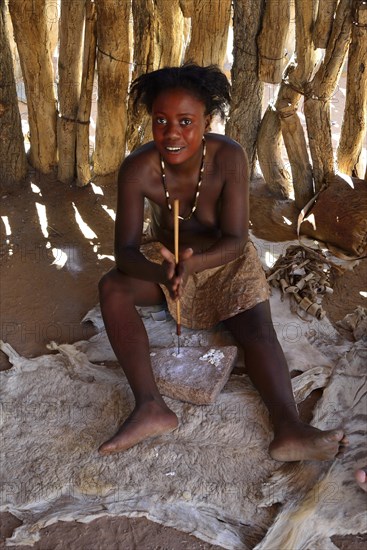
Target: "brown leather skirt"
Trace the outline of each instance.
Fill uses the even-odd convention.
[[[183,326],[194,329],[208,329],[220,322],[236,315],[242,311],[248,310],[269,298],[269,289],[265,274],[256,250],[252,242],[248,241],[244,248],[243,254],[235,260],[217,267],[208,269],[189,276],[183,294],[180,299],[181,307],[181,322]],[[163,259],[160,252],[163,245],[159,242],[155,241],[146,243],[141,246],[141,251],[146,258],[156,263],[162,263]],[[165,285],[160,285],[164,293],[170,314],[176,319],[176,304],[170,297]]]

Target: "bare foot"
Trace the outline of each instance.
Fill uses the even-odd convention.
[[[355,478],[359,486],[366,492],[367,492],[367,467],[364,467],[366,468],[356,470],[355,473]]]
[[[323,431],[303,423],[297,423],[291,425],[279,432],[269,446],[269,453],[273,459],[287,462],[305,460],[314,460],[323,461],[330,460],[342,453],[344,448],[349,443],[342,430],[338,429]]]
[[[107,455],[126,450],[147,438],[164,434],[174,430],[178,425],[178,419],[174,412],[169,409],[166,405],[162,405],[154,401],[150,401],[134,409],[125,421],[114,436],[100,446],[98,450],[101,455]]]

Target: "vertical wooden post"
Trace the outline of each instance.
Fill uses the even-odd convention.
[[[61,0],[60,32],[59,71],[58,96],[59,101],[58,134],[58,148],[59,154],[58,179],[66,184],[74,180],[76,155],[75,151],[76,141],[76,120],[80,95],[81,85],[82,55],[82,46],[84,23],[85,0]]]
[[[321,48],[326,49],[328,42],[331,32],[336,8],[339,0],[318,0],[318,11],[313,34],[313,40],[316,48]]]
[[[360,0],[354,1],[354,7],[352,31],[352,40],[349,48],[347,76],[346,99],[343,121],[341,131],[341,136],[337,155],[338,163],[338,169],[343,173],[363,178],[364,174],[364,170],[361,156],[363,140],[366,135],[367,101],[367,3]]]
[[[296,45],[294,58],[286,69],[274,106],[270,107],[265,114],[261,123],[258,138],[257,147],[260,166],[266,183],[274,195],[282,197],[290,196],[290,177],[282,159],[281,147],[282,143],[281,136],[283,136],[292,172],[293,185],[296,205],[300,210],[313,195],[313,186],[312,173],[304,133],[297,112],[298,105],[306,84],[311,77],[316,63],[316,53],[313,47],[312,32],[314,17],[314,4],[308,0],[296,0],[295,6],[296,32]],[[273,42],[277,37],[273,35]]]
[[[134,60],[133,79],[145,72],[168,66],[177,66],[182,64],[184,41],[184,19],[179,0],[134,0],[132,5],[134,25]],[[142,143],[152,139],[150,118],[142,107],[136,115],[132,112],[132,103],[129,99],[129,126],[127,134],[128,149],[132,150]]]
[[[262,28],[257,40],[259,52],[259,78],[264,82],[275,83],[280,83],[285,66],[289,60],[285,46],[289,28],[290,16],[290,0],[279,0],[276,2],[267,2],[262,23]]]
[[[23,75],[27,99],[28,115],[30,131],[30,142],[31,146],[29,158],[32,166],[44,173],[50,172],[57,163],[56,116],[56,102],[54,90],[54,79],[46,17],[45,0],[9,0],[9,7]]]
[[[232,69],[232,105],[230,113],[230,118],[226,126],[226,133],[240,143],[248,155],[251,173],[255,170],[256,143],[261,117],[263,89],[263,84],[258,77],[258,55],[256,39],[260,29],[264,5],[264,0],[234,0],[234,59]]]
[[[330,111],[330,100],[334,92],[340,75],[351,38],[352,14],[352,8],[350,0],[340,0],[335,17],[331,35],[329,40],[324,59],[312,82],[307,86],[304,107],[307,126],[310,150],[312,156],[315,185],[315,190],[318,191],[329,175],[333,174],[335,170],[331,134]]]
[[[157,69],[166,66],[176,66],[181,64],[183,57],[183,45],[184,19],[179,0],[154,0],[155,6],[155,37],[156,39],[154,47],[154,68]]]
[[[90,0],[86,0],[86,7],[83,60],[82,79],[82,83],[77,118],[76,145],[77,186],[83,186],[89,183],[92,177],[90,166],[90,154],[89,139],[90,119],[93,87],[95,71],[97,31],[96,28],[96,8],[95,3]]]
[[[130,3],[125,0],[96,0],[97,12],[97,56],[98,78],[98,108],[94,162],[94,173],[101,176],[116,173],[125,155],[125,147],[127,119],[127,93],[128,89],[130,60],[129,33]]]
[[[290,64],[286,69],[276,102],[276,108],[280,118],[282,134],[291,168],[294,193],[296,206],[301,210],[314,194],[312,169],[307,148],[305,136],[297,111],[300,100],[308,81],[312,78],[313,72],[319,58],[313,44],[312,33],[315,11],[315,4],[306,0],[296,0],[295,7],[296,40],[295,57],[295,62]]]
[[[209,0],[196,0],[191,5],[191,11],[185,14],[187,17],[190,12],[191,22],[191,38],[185,53],[185,61],[192,61],[204,66],[211,64],[216,64],[223,68],[226,53],[231,12],[231,0],[224,0],[207,2]]]
[[[27,165],[24,146],[24,140],[22,130],[15,82],[13,68],[12,57],[6,24],[5,1],[0,0],[0,98],[0,183],[5,190],[24,178],[27,171]]]
[[[133,80],[142,74],[154,70],[154,31],[155,9],[153,0],[134,0],[132,5],[134,40],[134,53],[132,79]],[[132,151],[151,135],[149,126],[150,122],[150,118],[146,113],[144,108],[140,108],[136,115],[133,111],[133,106],[131,98],[129,98],[128,113],[127,148]]]

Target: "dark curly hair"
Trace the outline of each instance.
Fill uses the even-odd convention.
[[[180,88],[184,89],[190,92],[205,104],[206,110],[205,114],[213,115],[218,114],[223,121],[227,114],[231,98],[230,91],[230,85],[226,76],[216,65],[211,65],[203,67],[191,62],[189,62],[179,67],[166,67],[149,73],[143,74],[133,81],[131,85],[130,92],[133,98],[134,111],[136,112],[140,104],[144,104],[149,114],[151,114],[153,103],[159,94],[167,89]]]

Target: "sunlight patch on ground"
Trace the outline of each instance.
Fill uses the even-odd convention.
[[[75,213],[75,218],[78,224],[81,231],[85,237],[85,238],[89,239],[93,239],[97,238],[97,236],[91,228],[85,223],[76,206],[74,202],[72,202],[72,205],[74,209]]]
[[[97,185],[91,181],[90,183],[94,193],[97,195],[104,195],[104,193],[101,187]]]
[[[6,237],[9,237],[12,233],[11,228],[8,217],[8,216],[3,215],[5,216],[1,216],[2,221],[3,221],[5,228],[5,233]],[[6,238],[6,244],[9,245],[8,255],[11,256],[13,255],[13,249],[11,244],[10,246],[10,239],[8,238]]]
[[[110,208],[107,207],[107,205],[101,205],[102,207],[112,219],[114,222],[116,218],[116,214],[114,210]]]
[[[12,233],[9,221],[8,216],[1,216],[1,218],[3,222],[4,223],[6,236],[10,236]]]
[[[31,190],[35,193],[40,195],[41,196],[42,196],[41,189],[35,184],[31,182]]]
[[[45,205],[35,202],[37,203],[35,203],[39,220],[41,230],[44,237],[47,238],[49,237],[48,231],[47,226],[48,228],[48,223],[47,218],[46,209]]]
[[[367,292],[365,291],[360,291],[359,293],[362,297],[367,298]]]
[[[60,249],[56,248],[52,248],[52,253],[54,257],[54,260],[51,265],[55,265],[57,269],[62,269],[66,263],[68,258],[67,254]]]
[[[115,260],[114,256],[112,255],[101,254],[97,254],[97,256],[98,260],[107,259],[108,259],[114,262]]]

